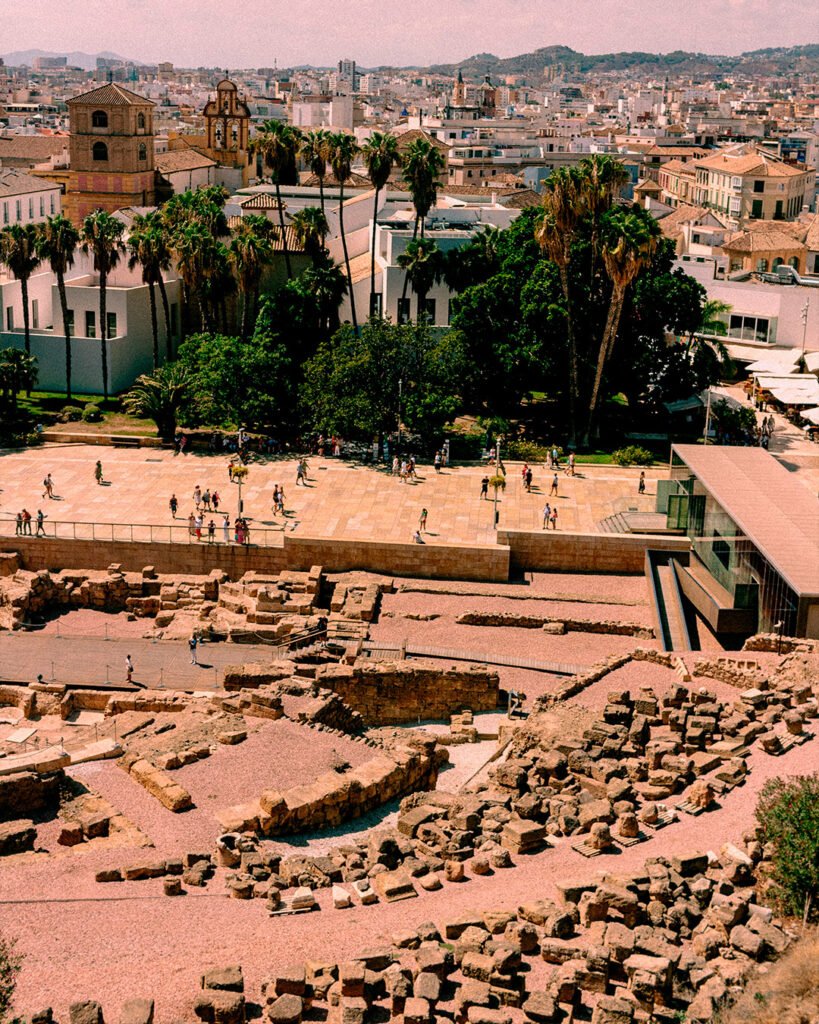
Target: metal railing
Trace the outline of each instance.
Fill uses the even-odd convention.
[[[232,524],[226,532],[219,520],[212,538],[208,536],[207,518],[198,536],[185,520],[169,524],[110,523],[70,521],[60,521],[46,518],[40,528],[35,517],[21,528],[14,517],[0,518],[0,537],[25,539],[38,537],[65,540],[101,542],[158,543],[190,544],[215,547],[282,547],[285,529],[290,520],[284,520],[278,527],[259,526],[251,522],[249,532],[242,540],[238,540]]]

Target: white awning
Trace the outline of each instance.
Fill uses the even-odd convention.
[[[811,352],[806,352],[804,357],[807,370],[814,374],[819,373],[819,351],[813,351]]]
[[[792,350],[781,350],[768,353],[748,365],[747,371],[751,373],[789,374],[800,361],[800,354]]]
[[[816,407],[805,409],[800,412],[800,416],[807,420],[813,424],[819,426],[819,406]]]

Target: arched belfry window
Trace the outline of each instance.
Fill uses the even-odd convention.
[[[144,143],[140,143],[138,147],[138,158],[141,162],[147,160],[147,148]]]
[[[107,145],[103,142],[94,142],[92,150],[93,161],[108,162],[108,152]]]
[[[92,113],[92,127],[97,128],[108,128],[108,116],[106,112],[102,110],[97,110]]]
[[[146,126],[146,121],[144,113],[138,113],[137,118],[137,130],[144,130]]]

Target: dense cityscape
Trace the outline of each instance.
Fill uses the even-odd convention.
[[[189,67],[148,56],[128,5],[112,0],[122,27],[101,26],[82,51],[67,8],[35,38],[30,10],[0,56],[0,1024],[246,1024],[372,1024],[817,1024],[819,1015],[819,445],[819,48],[793,0],[775,33],[767,6],[730,4],[743,38],[799,40],[720,55],[713,18],[679,28],[691,49],[617,49],[624,26],[611,27],[611,53],[546,45],[513,55],[514,16],[440,12],[453,62],[415,64],[423,33],[385,4],[376,24],[357,28],[328,22],[309,53],[282,27],[279,50],[303,62],[252,67]],[[153,52],[219,59],[207,3],[199,26],[174,38],[186,15],[170,10]],[[225,5],[225,53],[265,53],[260,11]],[[661,11],[645,14],[638,35],[662,48],[671,31]],[[456,58],[466,39],[504,51]]]

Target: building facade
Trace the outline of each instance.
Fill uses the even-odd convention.
[[[58,185],[40,177],[36,177],[15,169],[4,169],[0,166],[0,229],[15,224],[42,223],[47,217],[59,214],[62,206],[61,191]]]

